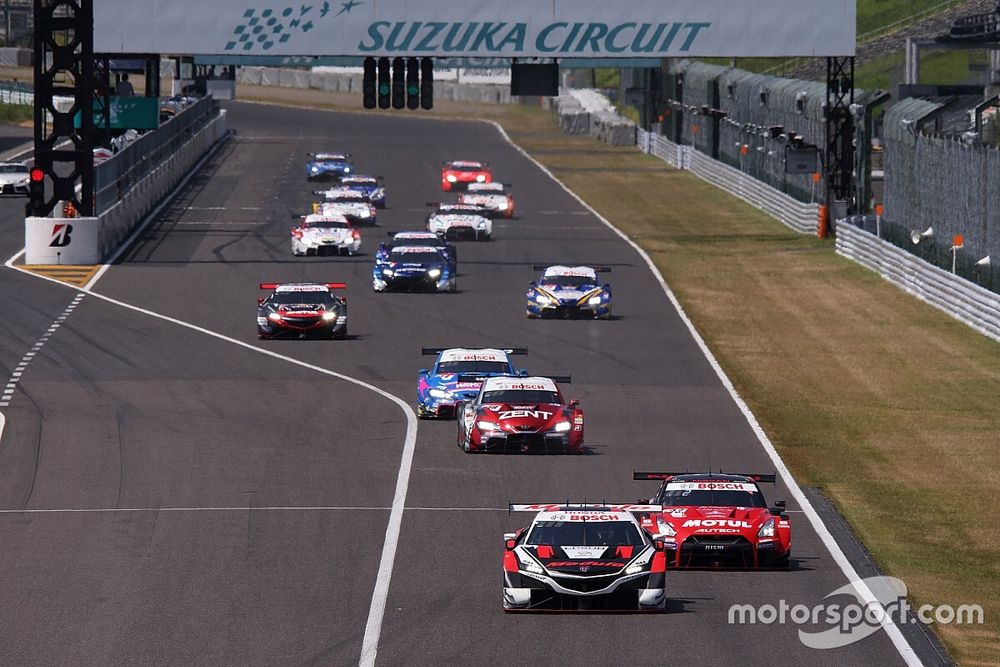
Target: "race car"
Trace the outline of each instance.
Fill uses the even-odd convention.
[[[400,245],[392,248],[385,260],[376,263],[373,269],[373,288],[377,293],[392,290],[452,292],[457,291],[457,278],[454,272],[454,264],[443,252],[433,247]]]
[[[384,209],[386,205],[387,193],[380,177],[363,175],[343,176],[339,183],[341,187],[359,192],[365,196],[372,205],[379,209]]]
[[[317,255],[331,253],[353,255],[358,252],[361,242],[361,232],[350,225],[349,221],[341,214],[328,215],[311,214],[304,217],[302,223],[291,230],[291,249],[294,256]]]
[[[537,282],[530,282],[526,295],[526,313],[528,318],[536,318],[550,316],[565,317],[580,316],[598,319],[611,319],[612,297],[610,284],[600,284],[596,273],[610,271],[609,267],[567,266],[552,266],[538,265],[533,268],[544,272]]]
[[[665,612],[667,608],[665,587],[666,561],[663,542],[652,537],[640,527],[633,513],[660,511],[657,505],[593,504],[510,504],[509,511],[537,513],[530,526],[504,535],[502,606],[505,612],[544,610],[593,610]]]
[[[661,482],[658,492],[649,502],[663,506],[662,512],[642,516],[641,523],[644,528],[664,540],[669,567],[711,567],[732,566],[744,568],[772,567],[788,568],[790,564],[791,544],[791,529],[788,517],[784,512],[786,501],[776,501],[773,507],[769,508],[757,484],[775,482],[775,475],[752,474],[694,473],[637,471],[633,473],[634,480],[653,480]]]
[[[313,212],[328,215],[332,213],[338,213],[344,215],[352,224],[361,225],[376,225],[376,208],[370,203],[365,195],[357,191],[345,188],[338,187],[329,189],[312,191],[314,195],[324,196],[324,202],[314,202],[312,206]]]
[[[456,403],[463,401],[471,401],[478,393],[484,378],[498,376],[527,376],[527,370],[515,369],[510,356],[528,354],[525,348],[500,349],[488,348],[422,348],[422,355],[438,355],[431,370],[421,368],[418,372],[417,401],[417,413],[422,418],[454,418]]]
[[[435,211],[428,217],[426,222],[427,230],[440,236],[445,239],[474,239],[478,241],[490,241],[492,234],[492,221],[482,213],[464,213]]]
[[[331,290],[347,288],[344,283],[260,283],[260,290],[273,290],[269,296],[258,299],[257,323],[259,338],[294,337],[298,338],[315,337],[342,339],[347,336],[347,298],[334,295]]]
[[[584,432],[584,415],[577,400],[565,401],[555,381],[569,382],[569,378],[533,377],[491,377],[484,380],[476,397],[458,408],[458,446],[467,452],[579,453],[583,452]]]
[[[0,194],[7,195],[28,195],[29,187],[29,178],[30,174],[27,165],[21,163],[11,162],[0,163]]]
[[[470,183],[467,187],[467,192],[459,195],[459,203],[482,206],[493,217],[501,216],[509,219],[514,216],[515,208],[513,196],[506,191],[504,184],[495,182],[487,183]]]
[[[492,181],[492,174],[487,163],[472,161],[452,161],[443,164],[441,176],[441,186],[443,191],[449,191],[463,189],[470,183],[488,183]]]
[[[387,235],[392,239],[389,243],[381,242],[375,256],[376,263],[385,262],[393,248],[399,246],[426,246],[438,249],[451,261],[453,273],[457,267],[457,250],[455,246],[446,242],[434,233],[423,231],[408,231],[406,232],[387,232]]]
[[[337,180],[346,175],[350,175],[353,171],[353,166],[350,162],[350,155],[342,153],[310,153],[311,160],[306,165],[306,173],[308,181],[322,181]]]

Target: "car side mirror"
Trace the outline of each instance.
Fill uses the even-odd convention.
[[[636,502],[641,505],[645,504],[649,504],[649,499],[643,498],[638,498]]]
[[[770,508],[770,512],[772,515],[779,516],[784,512],[787,505],[787,502],[784,500],[778,500],[774,502],[774,507]]]
[[[568,407],[571,408],[575,409],[575,408],[579,407],[580,401],[576,399],[571,399],[568,404]]]
[[[533,281],[529,283],[529,287],[534,288],[538,287],[537,286],[537,282]]]
[[[263,306],[266,298],[260,297],[258,299],[258,306]]]
[[[428,370],[426,369],[419,369],[418,374],[420,375],[424,375],[428,373]]]
[[[527,377],[529,374],[527,370],[528,369],[519,369],[516,374],[520,377]]]

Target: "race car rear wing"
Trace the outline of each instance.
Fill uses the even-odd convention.
[[[316,284],[325,286],[329,289],[346,289],[346,283],[337,282],[335,283],[316,283]],[[259,289],[264,290],[273,290],[286,283],[259,283]]]
[[[560,503],[508,504],[508,513],[517,512],[567,511],[580,510],[596,510],[623,511],[639,513],[654,513],[663,511],[663,505],[645,504],[588,503],[573,503]]]
[[[469,349],[474,350],[483,348],[458,346],[455,346],[447,348],[442,347],[428,348],[421,348],[421,355],[437,355],[446,350],[459,348],[464,349]],[[497,348],[510,355],[518,355],[523,356],[528,354],[527,348]]]
[[[538,377],[545,377],[557,383],[569,384],[573,382],[571,376],[544,375]]]
[[[712,475],[713,474],[721,474],[747,477],[757,482],[774,484],[776,481],[776,474],[741,473],[742,472],[724,472],[720,469],[717,473],[699,473],[696,471],[633,471],[633,480],[642,481],[659,481],[679,475],[698,474]]]
[[[544,271],[553,266],[588,266],[585,264],[576,263],[564,264],[553,263],[553,264],[534,264],[532,270],[537,271]],[[607,273],[612,271],[611,267],[603,266],[590,266],[587,268],[592,268],[597,273]]]

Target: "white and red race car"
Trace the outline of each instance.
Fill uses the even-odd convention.
[[[458,201],[462,204],[469,204],[483,207],[492,216],[496,217],[501,216],[509,219],[513,217],[515,212],[515,206],[513,196],[507,192],[503,183],[495,182],[488,183],[470,183],[467,188],[467,192],[460,195]]]
[[[326,190],[316,190],[313,194],[324,196],[324,202],[313,202],[313,212],[325,215],[336,213],[343,215],[354,225],[376,225],[376,208],[369,201],[366,195],[358,191],[347,188],[333,188]]]
[[[654,538],[639,525],[633,513],[654,513],[663,509],[654,505],[583,504],[542,504],[512,505],[508,511],[537,513],[530,526],[504,535],[505,545],[503,556],[503,608],[505,612],[551,609],[558,610],[589,610],[596,609],[662,612],[667,610],[665,584],[666,558],[663,542]]]
[[[330,252],[340,254],[355,255],[361,246],[361,232],[353,227],[345,217],[337,212],[329,215],[311,214],[304,217],[302,223],[291,230],[291,249],[294,256],[303,256],[312,254],[319,255]]]

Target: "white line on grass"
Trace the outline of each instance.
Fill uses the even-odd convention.
[[[495,127],[504,140],[535,165],[604,224],[633,248],[645,262],[722,383],[742,413],[805,515],[834,560],[867,604],[879,604],[876,596],[858,574],[803,492],[746,403],[738,393],[732,383],[691,321],[648,253],[562,182],[546,167],[513,141],[498,122],[490,120],[483,120]],[[887,634],[904,661],[914,667],[924,664],[903,636],[889,614],[882,614],[882,624]]]

